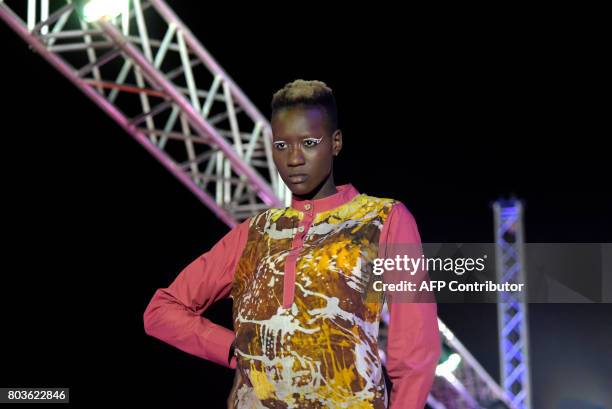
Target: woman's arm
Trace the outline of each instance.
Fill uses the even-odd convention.
[[[386,298],[390,316],[388,332],[386,365],[389,376],[393,384],[391,395],[390,409],[420,409],[424,408],[434,377],[441,349],[441,344],[437,320],[437,308],[433,297],[424,300],[413,294],[396,294]],[[398,256],[420,257],[421,240],[415,220],[406,207],[400,202],[395,204],[383,227],[380,244],[383,253],[382,257],[394,258]],[[392,272],[390,282],[408,278],[407,271]],[[427,270],[422,270],[410,278],[414,283],[427,279]]]
[[[235,395],[237,394],[238,388],[241,383],[241,378],[242,378],[240,370],[236,369],[235,371],[235,375],[232,387],[230,391],[230,393],[227,400],[227,409],[236,409],[234,405],[235,399]]]
[[[168,288],[161,288],[156,291],[144,313],[144,328],[146,333],[186,352],[230,368],[235,368],[236,364],[235,357],[228,363],[229,350],[235,336],[234,332],[201,316],[202,312],[216,301],[229,295],[231,290],[234,273],[241,255],[246,245],[250,219],[247,219],[229,232],[207,252],[201,255],[182,270]]]

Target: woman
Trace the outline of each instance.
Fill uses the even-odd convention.
[[[293,194],[291,207],[270,209],[248,219],[227,233],[216,245],[185,268],[168,288],[157,290],[143,316],[147,333],[189,353],[238,370],[227,405],[237,408],[387,408],[388,398],[377,343],[383,300],[387,301],[390,316],[389,321],[386,367],[393,385],[389,407],[393,409],[423,408],[431,385],[440,350],[435,303],[402,302],[373,289],[372,260],[378,257],[393,258],[399,254],[396,244],[421,244],[415,220],[400,201],[361,194],[350,184],[335,186],[333,175],[333,164],[342,147],[342,134],[337,125],[337,109],[332,91],[323,82],[296,80],[277,92],[272,101],[273,159],[283,180]],[[214,302],[229,295],[233,300],[233,320],[235,332],[215,324],[199,315]]]

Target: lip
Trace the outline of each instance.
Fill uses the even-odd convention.
[[[307,178],[308,176],[305,174],[292,174],[294,175],[289,175],[288,178],[293,184],[303,183]]]

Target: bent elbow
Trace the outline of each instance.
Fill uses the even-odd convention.
[[[144,332],[148,335],[151,336],[152,334],[152,328],[151,321],[149,317],[148,311],[145,311],[143,315]]]
[[[156,317],[156,311],[158,311],[158,306],[156,305],[155,298],[157,297],[153,297],[153,298],[145,310],[143,314],[143,321],[144,331],[147,335],[151,336],[156,337],[155,324],[158,320]]]
[[[148,309],[144,311],[143,317],[144,331],[147,335],[152,336],[152,322],[150,313]]]

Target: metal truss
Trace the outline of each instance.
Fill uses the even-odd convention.
[[[240,221],[267,208],[289,205],[291,199],[290,192],[280,178],[272,160],[270,124],[168,6],[161,0],[130,0],[127,11],[116,18],[86,24],[77,14],[75,4],[69,0],[0,0],[0,17],[42,56],[79,88],[141,144],[221,219],[231,227]]]
[[[527,409],[531,406],[529,362],[528,343],[529,345],[527,306],[519,293],[507,292],[501,292],[498,301],[498,320],[501,378],[504,389],[515,406],[520,409]],[[498,282],[525,283],[524,240],[523,236],[522,209],[521,201],[516,200],[500,201],[494,203],[496,251],[496,266]]]
[[[433,386],[427,401],[428,405],[434,409],[518,409],[511,402],[503,390],[491,377],[471,354],[438,317],[438,324],[443,345],[452,357],[445,363],[438,364]],[[386,354],[387,328],[389,320],[389,315],[386,303],[383,308],[379,340],[382,361],[386,362]],[[454,365],[450,362],[454,361]]]
[[[491,377],[439,318],[438,323],[442,337],[443,343],[452,353],[456,354],[461,358],[455,369],[451,370],[439,365],[431,394],[435,401],[448,409],[473,408],[499,409],[503,408],[518,409],[510,400],[503,390]]]

